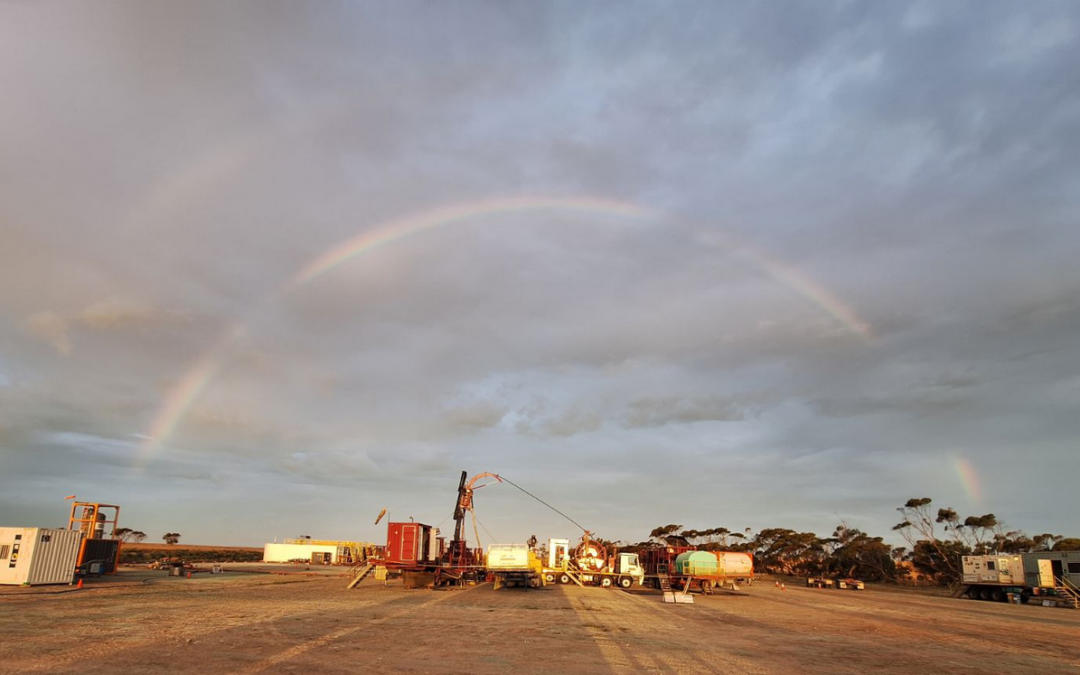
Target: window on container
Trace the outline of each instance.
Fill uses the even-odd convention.
[[[987,564],[987,570],[990,571],[995,571],[996,567],[995,566],[995,562],[993,561],[987,561],[986,566]]]
[[[1080,562],[1068,562],[1067,565],[1068,574],[1080,574]]]
[[[10,552],[10,545],[0,545],[0,560],[5,560],[9,558]]]

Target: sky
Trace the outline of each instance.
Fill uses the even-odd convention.
[[[186,543],[252,545],[289,537],[384,541],[379,511],[449,529],[460,472],[501,474],[605,539],[639,542],[660,525],[743,530],[784,527],[827,535],[841,522],[895,542],[896,508],[916,496],[970,515],[993,513],[1011,529],[1076,536],[1080,460],[1080,6],[1072,2],[653,2],[65,3],[12,1],[0,8],[0,526],[61,526],[67,518],[66,496],[121,505],[120,524],[149,534],[179,532]],[[479,489],[475,509],[482,544],[579,536],[576,526],[511,485]]]

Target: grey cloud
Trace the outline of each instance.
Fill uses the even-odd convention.
[[[25,328],[30,334],[51,344],[59,354],[67,356],[72,353],[72,343],[68,333],[69,329],[67,320],[55,312],[48,310],[34,313],[25,320]]]
[[[631,402],[625,423],[628,428],[643,427],[659,427],[674,423],[690,423],[708,421],[736,421],[745,419],[747,414],[746,405],[740,401],[718,397],[703,397],[687,399],[672,397],[661,398],[641,399]]]
[[[174,6],[5,4],[0,11],[0,83],[10,103],[0,114],[0,457],[5,513],[52,515],[45,493],[101,490],[145,522],[220,541],[279,535],[259,519],[302,530],[316,517],[326,536],[381,536],[355,522],[357,509],[438,521],[453,504],[457,470],[502,472],[617,538],[636,540],[662,522],[830,530],[837,515],[883,535],[898,503],[925,493],[965,510],[999,513],[1017,526],[1065,532],[1069,468],[1076,468],[1078,211],[1078,12],[1072,3],[643,4],[584,7],[577,3],[290,7],[192,2]],[[658,217],[628,219],[616,209],[549,208],[477,214],[376,245],[301,286],[288,284],[299,269],[345,242],[410,214],[522,195],[553,195],[637,205]],[[512,491],[491,490],[484,500],[507,500],[489,525],[512,537],[568,527]],[[195,383],[171,433],[150,450],[147,435],[183,383]],[[970,459],[984,482],[983,499],[965,493],[952,468],[956,456]],[[1054,476],[1010,469],[1019,448],[1032,465],[1055,466]],[[628,490],[650,495],[648,502],[625,504]]]

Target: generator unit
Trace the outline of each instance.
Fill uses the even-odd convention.
[[[19,585],[70,584],[74,579],[78,557],[83,540],[82,532],[63,529],[3,527],[0,531],[0,584]]]
[[[963,593],[974,599],[1003,601],[1011,594],[1025,604],[1032,596],[1047,596],[1073,607],[1080,608],[1080,551],[1039,551],[1019,554],[999,554],[962,556],[962,580],[966,587]]]

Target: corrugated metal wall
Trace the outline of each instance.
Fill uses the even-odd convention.
[[[82,534],[81,532],[64,529],[39,529],[35,545],[28,578],[28,584],[38,584],[69,583],[73,580]]]
[[[34,528],[0,528],[0,546],[7,546],[8,557],[0,561],[0,584],[39,584],[70,583],[73,579],[81,538],[81,532],[64,529]],[[17,558],[13,559],[16,542],[18,546]]]

